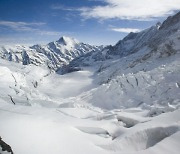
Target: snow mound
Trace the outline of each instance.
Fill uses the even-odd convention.
[[[179,131],[179,126],[170,126],[168,127],[160,127],[150,128],[143,130],[137,132],[128,136],[118,137],[120,138],[115,139],[114,143],[111,143],[113,144],[106,146],[108,145],[100,146],[103,148],[114,151],[138,151],[147,149],[154,146],[163,140],[167,138],[175,133]]]
[[[76,128],[85,133],[97,135],[104,137],[107,137],[105,138],[110,137],[110,135],[108,131],[104,129],[95,127],[76,127]]]

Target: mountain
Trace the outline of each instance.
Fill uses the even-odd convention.
[[[51,68],[54,70],[58,69],[61,66],[66,65],[72,60],[89,52],[95,51],[99,51],[102,47],[94,46],[92,46],[88,44],[81,43],[76,40],[72,38],[63,36],[57,41],[51,42],[46,45],[34,45],[29,47],[29,46],[20,45],[10,46],[1,46],[0,49],[0,57],[7,60],[12,61],[19,63],[21,63],[24,65],[33,64],[37,66],[39,65],[43,65],[47,67]]]
[[[159,57],[164,57],[170,55],[175,54],[175,52],[179,52],[179,48],[175,48],[173,47],[178,47],[179,39],[179,30],[180,26],[179,22],[180,18],[180,12],[175,15],[171,17],[168,17],[162,24],[158,22],[156,25],[137,33],[133,33],[133,32],[129,33],[124,39],[117,42],[116,45],[112,46],[111,45],[106,47],[99,52],[91,52],[77,58],[73,60],[70,64],[71,65],[77,65],[75,66],[84,65],[93,65],[95,61],[96,62],[100,61],[104,61],[108,59],[119,58],[125,57],[129,55],[133,54],[142,50],[145,50],[144,54],[142,58],[142,59],[146,59],[150,57],[151,57],[152,54],[159,54]],[[141,59],[137,59],[138,62]]]
[[[76,153],[81,154],[116,154],[114,153],[122,154],[126,153],[131,154],[179,154],[180,148],[179,144],[180,138],[180,28],[180,12],[172,16],[167,18],[162,24],[158,23],[151,27],[138,33],[130,33],[124,39],[120,40],[113,46],[99,47],[81,43],[74,39],[66,37],[62,37],[58,41],[52,42],[46,45],[22,46],[11,46],[1,47],[0,72],[0,135],[4,141],[0,140],[0,153],[8,153],[2,150],[5,144],[10,153],[25,154],[41,153],[46,154],[52,153],[53,154],[65,153],[72,154]]]
[[[75,59],[69,63],[70,67],[76,67],[80,68],[86,66],[96,66],[96,77],[95,82],[102,85],[79,96],[79,102],[84,102],[102,108],[109,109],[137,107],[140,106],[153,111],[150,112],[159,112],[155,114],[174,110],[179,107],[180,98],[177,94],[179,90],[178,86],[180,80],[179,75],[180,64],[179,62],[180,58],[179,53],[180,55],[180,12],[175,15],[176,16],[168,17],[161,25],[160,23],[138,33],[130,33],[122,40],[118,41],[116,45],[106,47],[100,52],[92,52]],[[174,103],[174,107],[170,106]]]

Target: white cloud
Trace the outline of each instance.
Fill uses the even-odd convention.
[[[52,31],[42,31],[44,30],[40,31],[42,30],[38,30],[38,34],[43,35],[56,36],[60,36],[62,34],[60,32]]]
[[[92,7],[88,7],[80,8],[79,11],[81,11],[81,15],[85,18],[92,18],[107,19],[111,19],[115,18],[133,20],[149,20],[154,18],[159,17],[165,16],[173,13],[173,11],[178,10],[180,10],[180,0],[104,0],[104,1],[106,5]]]
[[[60,4],[56,4],[56,6],[54,3],[53,6],[52,4],[50,8],[54,10],[58,10],[71,11],[79,11],[79,8],[72,7],[68,7]]]
[[[112,31],[120,32],[125,33],[135,32],[134,33],[141,31],[141,29],[127,28],[111,28]]]
[[[12,30],[20,32],[32,32],[36,33],[40,35],[49,35],[56,36],[60,35],[60,32],[52,31],[41,30],[39,27],[46,24],[47,23],[39,22],[29,22],[31,23],[25,22],[20,22],[4,21],[0,21],[0,26],[6,27]]]
[[[12,29],[18,31],[33,31],[37,29],[32,27],[37,26],[45,25],[45,23],[39,22],[34,22],[30,23],[24,22],[19,22],[5,21],[0,21],[0,26],[4,26]]]

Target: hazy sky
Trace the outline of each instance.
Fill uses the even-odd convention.
[[[110,44],[114,44],[125,36],[130,32],[136,32],[147,28],[155,24],[159,21],[163,21],[168,16],[175,13],[176,11],[180,10],[180,0],[0,0],[0,44],[29,44],[46,43],[58,39],[64,35],[73,37],[83,42],[98,45],[103,44],[105,45]]]

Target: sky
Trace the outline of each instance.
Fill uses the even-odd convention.
[[[180,10],[180,0],[0,0],[0,44],[45,44],[52,41],[58,40],[62,36],[67,36],[75,38],[81,42],[88,43],[95,45],[105,45],[114,44],[124,37],[130,32],[138,32],[156,24],[159,20],[161,22],[167,18],[168,16],[173,14]]]

